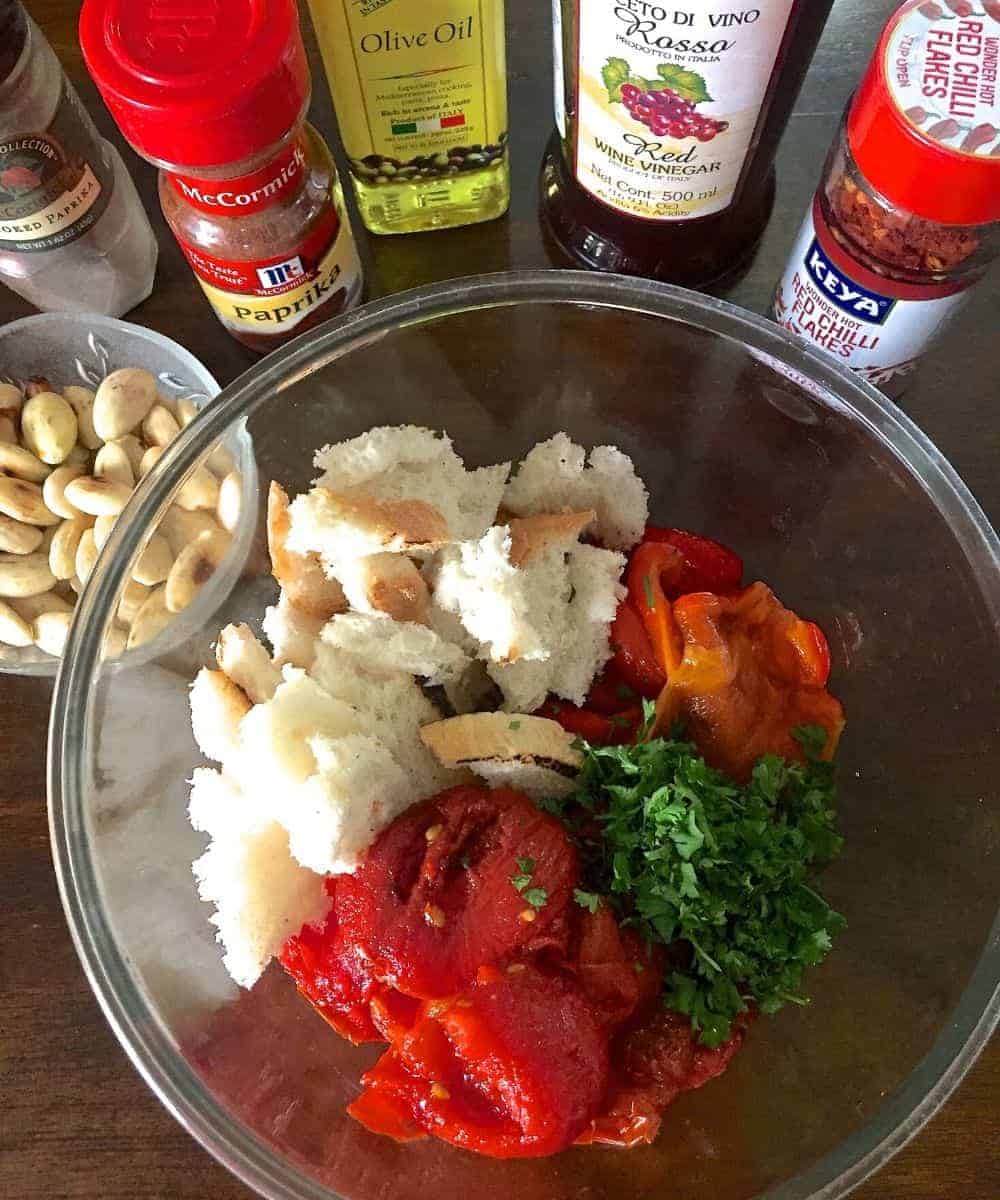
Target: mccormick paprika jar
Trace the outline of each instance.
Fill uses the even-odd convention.
[[[555,127],[542,167],[541,208],[546,229],[566,255],[590,267],[700,287],[732,272],[748,259],[766,226],[774,202],[774,155],[833,0],[768,0],[720,5],[713,0],[554,0]]]
[[[261,353],[355,305],[361,296],[362,274],[334,163],[323,138],[304,120],[310,97],[310,79],[294,0],[214,0],[201,6],[165,6],[157,0],[85,0],[79,26],[86,63],[122,132],[138,152],[160,168],[160,202],[167,221],[217,316],[236,340]]]
[[[873,60],[847,110],[818,189],[776,292],[772,314],[779,323],[825,350],[892,397],[900,394],[922,355],[960,309],[1000,248],[1000,101],[997,94],[997,66],[1000,47],[1000,1],[910,0],[897,11],[882,34]]]

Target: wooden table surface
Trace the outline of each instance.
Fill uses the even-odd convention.
[[[50,861],[45,805],[45,740],[51,684],[0,675],[0,914],[0,1063],[3,1101],[0,1122],[0,1196],[16,1200],[161,1200],[235,1200],[250,1194],[181,1130],[144,1085],[111,1035],[85,982],[66,929]],[[508,14],[514,193],[510,216],[488,226],[402,238],[362,239],[370,297],[428,281],[483,271],[550,265],[536,225],[536,173],[551,113],[548,5],[541,0],[511,0]],[[895,0],[838,0],[780,154],[778,207],[753,268],[728,295],[750,308],[762,311],[812,190],[842,107]],[[1000,508],[995,371],[1000,301],[995,283],[983,286],[957,332],[928,365],[904,405],[957,467],[994,521]],[[1000,1067],[1000,1041],[996,1038],[944,1109],[883,1171],[854,1193],[864,1200],[975,1200],[1000,1195],[996,1112]],[[155,293],[130,317],[186,344],[226,384],[254,360],[217,326],[161,220],[154,196],[154,170],[126,150],[126,158],[154,220],[162,248]],[[85,74],[76,40],[77,0],[28,0],[28,4],[104,132],[121,143]],[[314,122],[332,139],[333,122],[322,74],[314,54]],[[31,311],[17,298],[0,287],[0,322],[15,319]]]

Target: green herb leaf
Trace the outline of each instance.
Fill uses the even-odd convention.
[[[523,892],[523,897],[530,906],[535,909],[539,909],[545,906],[548,900],[548,892],[543,888],[532,888]]]
[[[675,92],[683,99],[688,100],[695,104],[712,101],[712,96],[708,93],[704,78],[696,72],[688,70],[678,64],[670,63],[662,63],[657,66],[657,72],[663,82],[659,85],[653,84],[654,89],[661,90],[666,87]]]
[[[509,730],[514,731],[518,731],[521,727],[521,723],[518,719],[513,721],[509,722]]]
[[[573,894],[575,902],[580,906],[593,914],[596,913],[600,905],[601,897],[595,893],[585,891],[581,889],[576,888]]]
[[[821,963],[845,922],[816,891],[811,877],[840,851],[842,840],[834,828],[833,766],[816,758],[826,744],[826,731],[807,726],[794,732],[807,755],[806,763],[789,762],[772,754],[759,759],[748,783],[740,786],[709,766],[692,745],[678,739],[657,738],[629,746],[583,746],[584,760],[576,794],[550,806],[559,810],[579,842],[585,883],[573,896],[585,908],[601,896],[651,942],[687,945],[665,983],[665,1003],[690,1017],[704,1044],[717,1047],[731,1035],[734,1021],[752,1004],[769,1014],[789,1003],[805,1003],[801,990],[804,969]],[[644,712],[648,730],[656,706],[646,701]]]
[[[643,586],[645,598],[647,605],[650,610],[655,610],[655,598],[653,590],[652,582],[648,574],[643,576]]]
[[[517,863],[518,869],[522,872],[530,875],[534,872],[536,864],[535,860],[531,858],[518,858]]]

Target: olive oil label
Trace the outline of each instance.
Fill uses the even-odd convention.
[[[341,133],[353,175],[365,184],[416,182],[488,167],[506,154],[506,72],[502,6],[485,0],[423,0],[419,5],[393,0],[309,0],[331,84]]]
[[[360,291],[362,271],[350,225],[331,210],[298,246],[283,254],[257,260],[226,260],[209,255],[198,247],[181,242],[181,247],[211,305],[226,325],[244,332],[275,335],[289,331],[327,302],[336,301],[338,309],[347,306]]]
[[[775,296],[772,315],[779,324],[821,348],[877,387],[897,378],[912,373],[926,347],[946,322],[952,319],[970,296],[969,281],[919,285],[890,280],[874,273],[849,257],[833,236],[817,197],[804,223]]]
[[[55,250],[85,235],[102,216],[113,192],[114,176],[72,90],[64,88],[53,119],[45,132],[28,132],[0,138],[0,249],[25,253]]]
[[[571,155],[577,180],[596,200],[630,216],[663,221],[684,220],[722,211],[732,202],[754,135],[760,110],[774,71],[794,0],[766,0],[756,7],[724,0],[695,0],[683,5],[661,4],[644,0],[587,0],[577,5],[579,28],[576,71],[576,119]]]

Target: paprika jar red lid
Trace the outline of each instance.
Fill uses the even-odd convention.
[[[80,17],[80,39],[85,61],[107,105],[124,135],[141,154],[160,163],[212,167],[246,158],[279,141],[298,120],[310,94],[309,70],[301,38],[296,0],[198,0],[197,5],[172,3],[167,0],[85,0]]]
[[[908,0],[890,19],[852,103],[847,128],[851,152],[868,182],[892,203],[930,221],[948,225],[980,225],[1000,220],[1000,100],[997,95],[997,57],[1000,46],[1000,0]]]

